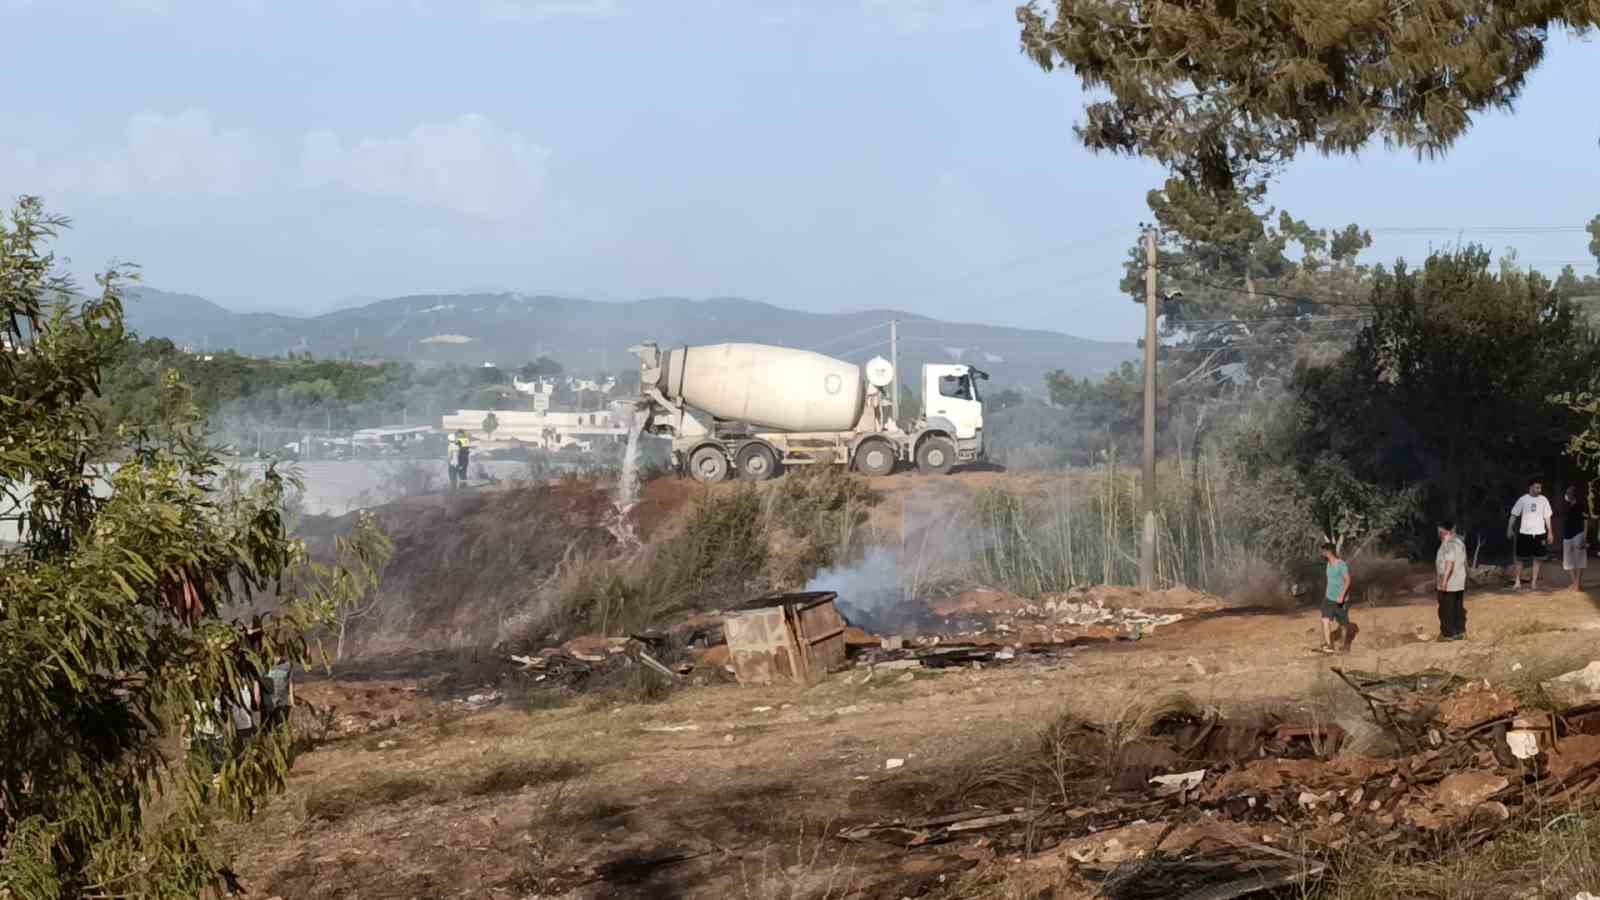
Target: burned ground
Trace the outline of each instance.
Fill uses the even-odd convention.
[[[1129,640],[1087,647],[1047,664],[876,672],[853,668],[812,687],[708,685],[681,690],[655,704],[573,702],[557,708],[522,712],[467,682],[439,695],[432,678],[322,682],[305,688],[334,724],[297,769],[289,795],[238,834],[239,870],[253,891],[284,897],[716,897],[1087,896],[1142,859],[1175,886],[1205,873],[1264,874],[1270,865],[1215,837],[1219,816],[1233,837],[1330,864],[1333,877],[1382,865],[1396,880],[1419,880],[1405,861],[1415,844],[1428,865],[1456,866],[1480,816],[1516,818],[1527,801],[1497,760],[1477,749],[1433,775],[1378,725],[1365,701],[1330,670],[1400,673],[1439,669],[1471,681],[1485,678],[1523,710],[1545,678],[1588,662],[1600,616],[1591,597],[1569,593],[1505,594],[1479,590],[1471,596],[1472,641],[1448,645],[1422,641],[1436,628],[1430,603],[1355,610],[1372,641],[1333,661],[1312,653],[1318,626],[1313,613],[1202,616]],[[1261,724],[1278,721],[1344,732],[1336,764],[1319,763],[1308,745],[1286,753],[1299,762],[1146,759],[1144,775],[1201,762],[1210,772],[1188,796],[1159,798],[1135,790],[1150,825],[1116,824],[1114,803],[1088,823],[1108,830],[1077,835],[1052,823],[982,825],[991,818],[1107,801],[1105,762],[1179,707]],[[1448,777],[1450,789],[1477,799],[1460,832],[1452,825],[1431,848],[1416,837]],[[1403,760],[1425,803],[1401,792],[1357,816],[1349,790],[1387,791]],[[1504,697],[1467,693],[1433,714],[1456,724],[1503,708]],[[1522,838],[1511,828],[1473,850],[1501,861]],[[1512,896],[1480,873],[1481,892],[1412,890],[1416,897]],[[1228,811],[1251,798],[1287,806],[1270,817]],[[927,819],[983,824],[945,840]],[[869,830],[888,822],[910,837],[880,840]],[[1544,820],[1555,818],[1559,798],[1538,795]],[[1114,896],[1146,896],[1132,880]],[[1125,754],[1113,768],[1138,769]],[[1421,753],[1450,750],[1453,738]],[[1507,795],[1479,798],[1490,786]]]

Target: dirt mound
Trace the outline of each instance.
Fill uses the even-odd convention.
[[[614,512],[609,485],[585,479],[563,479],[549,483],[425,495],[371,509],[395,544],[379,590],[379,602],[370,614],[351,622],[350,643],[361,653],[444,648],[493,643],[505,618],[536,603],[539,591],[572,555],[608,553],[616,542],[605,526]],[[646,541],[667,530],[693,497],[692,491],[672,480],[659,479],[645,485],[640,503],[633,511],[637,532]],[[339,517],[307,517],[299,531],[316,557],[330,559],[335,540],[353,529],[357,513]]]

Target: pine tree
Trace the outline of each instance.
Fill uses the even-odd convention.
[[[1090,103],[1077,133],[1089,149],[1151,157],[1188,182],[1219,194],[1246,193],[1253,178],[1268,177],[1306,147],[1329,153],[1353,153],[1375,139],[1429,156],[1441,153],[1470,128],[1476,112],[1510,108],[1543,55],[1552,28],[1588,30],[1600,23],[1600,3],[1588,0],[1307,0],[1297,2],[1146,0],[1054,0],[1053,15],[1036,0],[1018,10],[1023,51],[1046,71],[1069,66],[1088,90],[1109,92],[1111,98]]]
[[[169,739],[187,726],[226,728],[230,712],[274,662],[308,663],[308,636],[332,622],[335,610],[371,590],[389,549],[369,519],[338,550],[339,564],[331,568],[308,564],[303,546],[287,536],[282,514],[291,480],[272,469],[250,487],[225,480],[217,454],[204,443],[194,399],[175,373],[164,373],[154,422],[107,435],[98,422],[101,371],[118,359],[125,342],[120,294],[129,273],[117,269],[100,278],[97,294],[81,299],[56,271],[47,246],[66,222],[46,214],[38,200],[23,198],[0,230],[0,514],[19,530],[17,544],[0,546],[0,857],[0,899],[189,897],[231,878],[211,833],[218,816],[245,817],[283,784],[293,758],[286,724],[237,742],[219,766],[206,753],[168,759]],[[277,613],[246,622],[235,615],[254,595],[268,589],[277,592]],[[101,464],[108,445],[117,453],[115,471]],[[160,791],[161,816],[150,814]]]

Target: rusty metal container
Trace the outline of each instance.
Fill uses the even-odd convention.
[[[835,606],[836,592],[807,592],[764,597],[747,603],[733,611],[724,622],[725,635],[737,680],[743,684],[768,684],[781,678],[806,683],[846,663],[845,621]]]

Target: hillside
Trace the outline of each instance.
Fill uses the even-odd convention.
[[[1134,345],[1092,341],[1054,332],[946,322],[902,312],[874,310],[843,314],[807,313],[736,298],[694,300],[666,298],[619,303],[514,294],[425,295],[396,298],[303,318],[269,313],[236,313],[202,298],[141,288],[127,305],[128,325],[143,336],[162,336],[181,344],[261,355],[307,350],[320,357],[357,356],[410,361],[518,366],[541,354],[549,355],[573,372],[628,367],[627,347],[647,340],[667,344],[749,341],[817,349],[857,363],[887,350],[888,320],[900,319],[902,370],[909,372],[922,363],[958,359],[984,367],[998,384],[1042,390],[1043,374],[1058,367],[1086,377],[1098,375],[1134,356]]]

